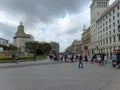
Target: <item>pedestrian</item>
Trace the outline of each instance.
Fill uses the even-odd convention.
[[[79,57],[79,61],[78,68],[84,68],[83,65],[83,59],[82,61],[83,58],[81,54]]]
[[[34,51],[33,60],[36,61],[36,53]]]
[[[115,66],[117,61],[117,57],[113,52],[112,59],[112,64],[114,68]]]
[[[17,52],[15,55],[15,62],[18,63],[19,57]]]
[[[104,63],[105,65],[108,64],[108,59],[106,55],[105,55],[104,59]]]
[[[12,62],[15,62],[15,55],[16,54],[12,53],[11,58],[12,58]]]
[[[95,58],[95,55],[93,55],[91,59],[91,60],[92,65]]]
[[[67,54],[64,54],[64,61],[67,62]]]
[[[85,57],[84,56],[85,59],[83,60],[87,63],[88,62],[88,58],[86,54]]]

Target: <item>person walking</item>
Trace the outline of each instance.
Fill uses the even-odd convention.
[[[17,52],[15,55],[15,62],[18,63],[19,57]]]
[[[33,60],[36,61],[36,53],[34,51]]]
[[[84,60],[87,64],[88,61],[88,58],[86,54],[84,58],[86,59]]]
[[[115,67],[117,59],[117,57],[114,53],[112,56],[112,63],[113,67]]]
[[[106,55],[105,54],[104,61],[104,65],[108,64],[108,59]]]
[[[15,62],[15,53],[12,53],[11,58],[12,58],[12,62]]]
[[[83,66],[83,62],[82,58],[83,60],[82,55],[79,56],[79,61],[78,68],[84,68]]]

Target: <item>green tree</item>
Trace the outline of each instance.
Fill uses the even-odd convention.
[[[18,51],[18,48],[15,46],[11,44],[10,44],[8,48],[8,51]]]
[[[36,42],[27,42],[25,43],[26,47],[26,51],[30,53],[35,53],[33,52],[37,49],[38,45],[38,42],[34,41]]]
[[[4,51],[18,51],[18,48],[15,46],[11,44],[8,46],[4,45],[0,45],[0,47],[2,47]]]
[[[51,47],[50,43],[43,43],[43,50],[45,55],[49,54],[50,51],[52,47]]]
[[[38,55],[47,55],[51,49],[51,45],[49,43],[35,42],[27,42],[26,44],[26,48],[27,52],[34,53],[34,52]]]

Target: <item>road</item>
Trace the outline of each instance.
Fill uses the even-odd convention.
[[[78,62],[72,63],[56,63],[46,60],[44,61],[38,61],[32,62],[34,61],[28,62],[21,62],[17,64],[18,63],[12,63],[0,64],[0,90],[120,90],[120,70],[112,67],[112,66],[109,65],[105,66],[100,66],[97,64],[84,63],[84,68],[78,68]]]

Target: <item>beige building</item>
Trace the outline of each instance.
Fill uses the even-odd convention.
[[[97,45],[98,47],[97,42],[98,38],[96,37],[98,36],[96,22],[102,13],[106,10],[109,5],[109,0],[92,0],[92,3],[90,7],[91,9],[91,50],[92,54],[97,53]]]
[[[13,36],[14,41],[13,42],[16,47],[18,47],[20,52],[25,52],[25,43],[30,41],[34,41],[34,39],[32,35],[28,34],[27,35],[24,31],[24,24],[23,26],[21,22],[20,24],[17,28],[17,33],[16,31],[14,38]]]
[[[86,29],[84,28],[86,27],[84,27],[82,35],[82,40],[81,38],[83,51],[84,52],[86,48],[89,52],[89,50],[91,47],[91,28],[90,27]],[[89,53],[88,51],[87,55]]]
[[[0,38],[0,45],[10,46],[9,45],[8,41],[9,42],[10,41],[2,38]]]
[[[82,50],[81,45],[81,41],[79,40],[74,40],[72,44],[72,48],[73,46],[72,50],[73,48],[72,52],[78,54],[83,51],[80,50]]]
[[[120,0],[115,0],[109,7],[109,0],[93,0],[92,4],[91,5],[91,28],[92,26],[91,31],[91,44],[92,48],[91,49],[93,53],[106,53],[109,58],[113,52],[113,50],[118,49],[120,49]],[[97,16],[94,15],[95,12]],[[106,2],[107,4],[107,5],[105,4]],[[99,9],[100,8],[102,9]]]
[[[59,47],[60,49],[59,43],[56,42],[52,42],[50,43],[52,48],[51,51],[51,53],[59,53]]]
[[[66,52],[78,54],[82,53],[82,46],[81,48],[82,44],[80,40],[74,40],[70,46],[66,49]]]

